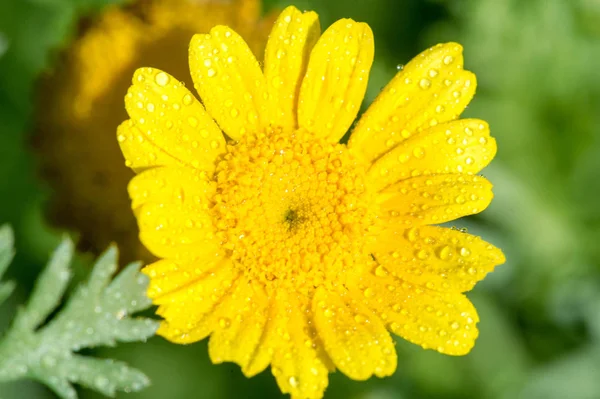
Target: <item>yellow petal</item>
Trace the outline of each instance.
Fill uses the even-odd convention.
[[[479,320],[477,313],[471,302],[463,294],[439,292],[422,288],[392,277],[378,277],[372,274],[363,276],[359,291],[354,295],[362,295],[365,304],[385,319],[386,325],[389,330],[409,341],[419,345],[426,349],[433,349],[449,355],[463,355],[468,353],[473,346],[478,334],[476,324]]]
[[[464,119],[436,126],[425,131],[421,134],[403,142],[375,162],[367,172],[369,184],[377,191],[401,180],[422,175],[458,173],[472,174],[477,173],[481,170],[492,160],[496,153],[496,141],[489,136],[489,127],[486,122],[475,119]]]
[[[165,166],[170,165],[174,166],[181,165],[182,163],[158,147],[150,141],[147,138],[136,126],[132,120],[127,120],[119,125],[117,132],[117,138],[122,152],[125,159],[125,165],[131,168],[137,173],[149,168],[157,166]]]
[[[149,276],[150,280],[147,292],[148,298],[155,299],[180,289],[185,286],[192,284],[204,277],[206,272],[217,266],[223,260],[219,257],[207,254],[207,256],[199,259],[183,261],[176,261],[165,259],[149,264],[142,269],[143,273]]]
[[[483,211],[490,203],[493,197],[492,184],[483,177],[475,175],[453,174],[444,174],[440,175],[420,176],[403,180],[388,187],[377,195],[377,200],[379,204],[380,216],[387,224],[405,228],[417,225],[430,224],[439,224]]]
[[[219,242],[215,237],[211,217],[203,207],[178,204],[163,204],[149,203],[140,207],[137,216],[140,233],[140,240],[156,257],[180,260],[185,259],[193,259],[205,255],[207,251],[215,252]]]
[[[230,28],[223,26],[216,26],[207,34],[198,34],[193,37],[190,44],[189,56],[190,70],[194,85],[207,109],[227,135],[237,140],[247,131],[256,132],[267,126],[271,120],[266,81],[257,60],[242,38]]]
[[[203,207],[207,210],[209,201],[215,193],[215,185],[208,178],[205,172],[196,170],[188,167],[158,167],[146,171],[134,177],[130,182],[128,186],[128,192],[132,202],[132,208],[135,209],[147,203],[158,203],[183,204]]]
[[[350,294],[343,298],[337,293],[332,293],[320,286],[313,299],[313,309],[315,326],[329,356],[333,361],[338,369],[354,380],[366,380],[374,374],[380,377],[392,375],[395,370],[397,359],[393,341],[379,317],[354,298],[349,298]]]
[[[125,98],[125,105],[128,113],[139,129],[144,133],[145,137],[171,156],[194,167],[211,172],[214,170],[216,157],[225,151],[225,141],[220,129],[206,112],[198,100],[186,89],[182,83],[166,73],[154,68],[142,68],[135,71],[132,84]]]
[[[285,308],[283,303],[273,298],[267,298],[267,313],[266,322],[256,347],[251,355],[249,360],[246,364],[242,366],[242,371],[245,376],[249,378],[258,374],[263,371],[270,363],[272,359],[274,351],[278,344],[279,336],[283,330],[285,313]]]
[[[476,87],[476,76],[468,71],[463,70],[462,46],[454,42],[435,46],[423,52],[406,65],[381,92],[359,121],[349,140],[349,147],[354,148],[368,161],[373,161],[399,143],[431,126],[456,119],[461,114],[473,97]]]
[[[306,73],[300,91],[298,114],[299,125],[332,142],[338,142],[351,125],[359,111],[366,89],[374,54],[374,44],[372,31],[367,24],[359,23],[349,19],[343,19],[336,22],[327,29],[317,43],[312,51]]]
[[[370,248],[377,261],[384,268],[378,270],[379,274],[385,275],[389,274],[433,290],[463,292],[470,290],[477,282],[481,280],[498,265],[504,263],[505,257],[499,249],[476,236],[451,229],[432,226],[421,226],[405,230],[384,230]]]
[[[328,373],[327,360],[317,350],[320,344],[316,339],[313,331],[306,317],[307,310],[292,293],[281,292],[277,301],[283,304],[286,313],[279,317],[284,317],[285,322],[277,339],[279,343],[273,355],[272,364],[272,371],[282,392],[291,394],[292,398],[310,398],[319,399],[323,397],[324,391],[328,384]]]
[[[238,271],[227,262],[223,262],[203,275],[196,281],[166,295],[154,300],[154,303],[160,305],[156,313],[165,319],[156,333],[171,341],[178,343],[191,343],[204,339],[217,328],[220,313],[215,311],[221,302],[227,299],[237,283]]]
[[[317,14],[311,11],[303,13],[294,7],[289,5],[279,16],[269,37],[265,54],[265,75],[268,86],[269,97],[275,111],[275,124],[289,130],[297,128],[297,116],[296,111],[298,103],[298,97],[303,77],[306,71],[310,53],[320,35],[320,26]]]
[[[230,361],[237,363],[243,368],[247,366],[252,359],[263,332],[268,317],[268,300],[262,287],[254,285],[244,279],[240,279],[234,291],[221,304],[218,309],[220,316],[217,327],[211,335],[209,345],[209,354],[213,363],[219,363]]]

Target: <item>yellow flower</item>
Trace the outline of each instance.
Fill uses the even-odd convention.
[[[54,193],[52,197],[51,216],[55,224],[81,232],[81,248],[98,252],[104,250],[112,240],[119,244],[122,262],[151,257],[139,242],[135,219],[131,213],[125,184],[135,175],[124,164],[124,159],[114,138],[114,131],[126,116],[122,103],[122,97],[130,83],[130,78],[138,65],[152,65],[172,71],[191,85],[186,54],[188,40],[194,33],[207,32],[216,24],[227,24],[240,31],[257,54],[263,51],[267,33],[276,15],[260,20],[260,0],[152,0],[139,2],[124,8],[109,8],[99,16],[69,48],[58,62],[53,73],[43,79],[40,89],[35,134],[35,146],[40,155],[42,172]]]
[[[317,14],[289,7],[278,17],[267,44],[263,70],[239,35],[224,25],[193,37],[189,51],[190,71],[202,103],[173,76],[153,68],[138,69],[124,101],[130,118],[118,128],[118,139],[129,166],[139,173],[128,186],[143,243],[161,260],[144,268],[151,281],[148,293],[164,319],[158,333],[174,343],[191,343],[210,336],[209,352],[213,362],[236,361],[250,377],[270,366],[282,391],[296,398],[321,398],[334,368],[357,380],[390,375],[396,368],[396,352],[389,331],[419,345],[452,355],[468,353],[477,337],[478,314],[464,294],[505,258],[500,250],[472,235],[434,225],[482,211],[492,200],[491,183],[477,174],[495,155],[496,145],[485,122],[475,119],[456,120],[475,93],[475,75],[463,69],[462,46],[452,43],[431,47],[408,64],[386,87],[356,125],[347,145],[338,143],[356,117],[365,92],[374,51],[372,33],[368,25],[344,18],[321,34]]]

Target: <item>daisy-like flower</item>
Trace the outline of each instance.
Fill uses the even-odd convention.
[[[137,70],[125,101],[130,118],[118,128],[118,139],[129,166],[139,173],[128,186],[143,243],[161,260],[144,268],[151,281],[148,293],[164,319],[158,333],[176,343],[192,343],[210,336],[209,352],[213,362],[236,361],[248,377],[270,366],[282,391],[296,398],[321,398],[328,383],[328,373],[337,368],[356,381],[393,374],[398,360],[389,331],[421,346],[455,356],[469,352],[477,336],[478,314],[464,294],[505,258],[500,250],[472,235],[435,225],[482,211],[492,200],[491,184],[477,173],[493,159],[497,147],[484,120],[457,119],[475,93],[475,75],[464,70],[460,44],[451,43],[434,46],[416,57],[386,86],[352,131],[348,145],[338,143],[354,121],[363,98],[374,53],[372,32],[366,24],[347,19],[337,21],[321,35],[317,14],[289,7],[278,17],[267,44],[263,70],[241,37],[223,25],[193,37],[189,49],[190,72],[202,103],[173,76],[151,67]]]
[[[139,242],[136,221],[131,213],[129,200],[125,187],[134,174],[124,164],[124,159],[114,138],[114,131],[127,116],[122,105],[122,98],[130,83],[131,76],[139,65],[149,65],[171,71],[192,86],[192,80],[188,78],[187,45],[192,34],[209,31],[216,24],[227,24],[241,33],[255,53],[263,53],[269,29],[276,15],[260,19],[260,0],[140,0],[126,7],[110,7],[84,28],[81,35],[61,56],[52,73],[46,75],[40,85],[35,131],[35,146],[40,159],[43,176],[53,192],[49,214],[55,224],[81,233],[81,248],[95,252],[103,251],[111,242],[116,241],[120,249],[122,262],[152,258]]]

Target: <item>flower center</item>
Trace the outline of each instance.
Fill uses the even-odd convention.
[[[235,265],[250,278],[272,288],[291,285],[300,292],[309,294],[320,285],[334,286],[344,283],[346,272],[362,267],[369,263],[370,256],[364,250],[367,234],[375,219],[370,207],[371,197],[366,187],[364,166],[342,144],[331,144],[301,129],[291,132],[272,130],[266,133],[245,135],[238,143],[229,147],[228,152],[218,164],[216,174],[217,192],[213,209],[219,236]]]

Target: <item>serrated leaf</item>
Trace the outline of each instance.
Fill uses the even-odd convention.
[[[14,236],[12,230],[9,226],[5,225],[0,227],[0,279],[2,278],[12,259],[14,255]]]
[[[1,282],[2,278],[14,256],[14,236],[12,230],[9,226],[5,225],[0,227],[0,305],[4,302],[9,295],[13,292],[15,286],[13,282],[10,281],[6,282]]]
[[[114,396],[117,390],[137,391],[149,385],[150,382],[147,376],[139,371],[128,366],[127,364],[109,359],[98,359],[81,356],[73,356],[72,360],[69,362],[71,377],[76,377],[81,385],[98,391],[109,396]]]
[[[132,318],[128,316],[147,307],[152,303],[145,295],[148,278],[139,272],[140,264],[131,264],[111,281],[117,266],[117,247],[110,247],[96,262],[87,282],[79,286],[57,315],[43,325],[50,313],[58,307],[71,276],[69,264],[73,255],[73,245],[67,238],[55,251],[48,265],[40,275],[28,303],[17,315],[13,324],[0,343],[0,382],[24,378],[35,379],[45,384],[62,398],[74,399],[78,396],[72,384],[77,383],[113,397],[116,391],[137,391],[149,385],[149,379],[140,371],[112,359],[100,359],[75,354],[79,349],[99,346],[114,345],[118,342],[142,341],[153,335],[158,327],[158,322],[147,318]],[[0,231],[0,272],[3,272],[3,260],[7,263],[10,258],[6,253],[12,253],[12,233],[3,227]],[[0,285],[0,299],[3,292]]]
[[[48,265],[41,274],[38,279],[35,287],[27,305],[19,311],[14,322],[14,328],[27,331],[36,329],[59,304],[69,282],[71,277],[71,273],[69,269],[69,265],[73,255],[74,247],[70,240],[65,239],[54,252]]]

